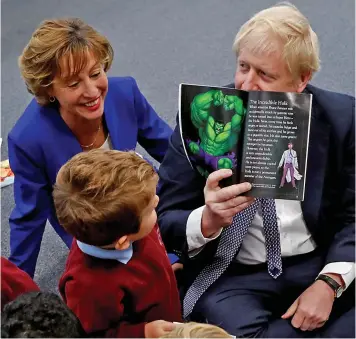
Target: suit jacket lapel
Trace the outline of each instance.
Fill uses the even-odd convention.
[[[48,118],[49,116],[51,121],[50,126],[54,128],[47,130],[46,133],[51,133],[50,138],[58,145],[59,140],[60,142],[61,150],[67,160],[79,153],[83,151],[78,141],[73,133],[68,126],[64,121],[57,110],[51,109],[46,112]]]
[[[113,149],[119,150],[123,148],[127,143],[125,139],[126,134],[125,131],[126,125],[123,129],[121,126],[123,125],[121,119],[119,119],[120,115],[118,111],[123,108],[121,104],[115,101],[109,93],[108,94],[105,101],[104,114],[104,118],[106,123],[113,147]],[[110,85],[109,90],[110,92]]]

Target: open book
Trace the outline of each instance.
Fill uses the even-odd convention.
[[[179,119],[182,142],[188,159],[192,167],[202,175],[207,178],[210,173],[222,168],[232,169],[233,176],[220,182],[222,186],[243,182],[248,182],[252,183],[252,188],[246,195],[250,196],[294,200],[303,200],[306,174],[312,99],[312,94],[251,91],[243,91],[230,88],[181,84],[179,96]]]

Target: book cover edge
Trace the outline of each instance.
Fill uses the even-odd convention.
[[[179,125],[180,135],[184,151],[187,159],[189,163],[193,170],[195,170],[190,160],[186,147],[183,136],[182,124],[181,109],[181,105],[182,85],[186,85],[183,83],[182,82],[179,86],[179,91],[178,110],[178,115]]]
[[[307,143],[305,159],[306,159],[305,162],[304,179],[302,196],[302,200],[300,201],[304,201],[305,191],[306,178],[308,165],[308,156],[309,148],[310,130],[311,121],[312,109],[313,95],[309,93],[310,97],[309,116],[308,126],[307,133],[308,137],[307,139]]]

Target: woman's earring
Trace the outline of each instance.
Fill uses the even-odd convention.
[[[50,95],[49,100],[51,103],[55,102],[56,98],[52,96],[51,97]]]

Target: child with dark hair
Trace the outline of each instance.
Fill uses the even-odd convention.
[[[1,315],[1,338],[8,338],[69,338],[84,337],[86,336],[77,317],[73,313],[57,295],[53,293],[39,292],[30,292],[21,295],[5,306]]]
[[[75,238],[66,264],[66,268],[59,284],[60,293],[67,304],[79,318],[84,329],[89,335],[112,337],[141,337],[156,338],[172,330],[175,326],[172,322],[181,320],[181,310],[175,277],[162,241],[157,223],[156,207],[159,199],[156,193],[158,176],[153,167],[134,152],[124,152],[100,149],[80,153],[67,162],[59,171],[53,193],[54,202],[58,219],[65,230]]]

